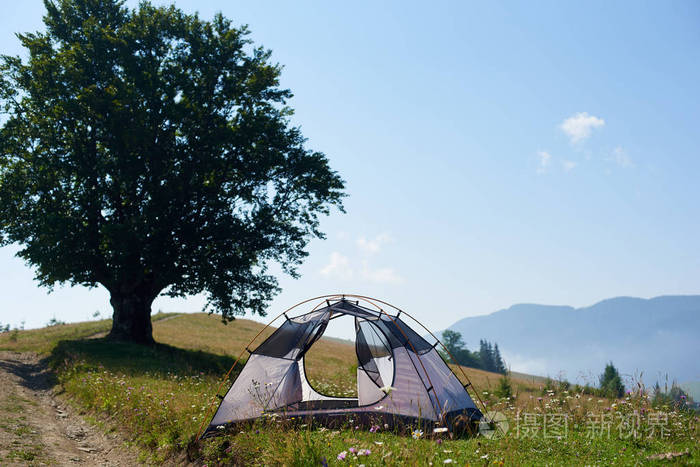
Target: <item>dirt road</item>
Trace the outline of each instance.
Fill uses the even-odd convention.
[[[0,351],[0,465],[35,465],[48,464],[69,465],[73,464],[123,466],[139,464],[136,455],[126,448],[116,433],[108,434],[88,423],[55,395],[50,372],[36,354]]]

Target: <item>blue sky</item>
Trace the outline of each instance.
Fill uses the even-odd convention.
[[[269,308],[271,316],[303,298],[334,292],[359,293],[378,297],[403,307],[436,331],[466,316],[488,313],[521,302],[586,306],[608,297],[700,293],[700,91],[700,2],[418,2],[252,2],[179,0],[177,6],[208,19],[218,10],[238,24],[248,24],[255,42],[273,50],[273,59],[285,66],[281,83],[294,91],[295,123],[301,126],[311,148],[325,152],[348,183],[347,215],[335,213],[322,223],[328,240],[311,242],[300,280],[281,277],[282,292]],[[32,281],[32,271],[13,255],[17,248],[0,248],[0,322],[36,327],[54,317],[65,321],[84,320],[97,310],[110,312],[106,291],[64,287],[49,295]],[[43,4],[34,0],[6,4],[0,23],[0,53],[21,54],[14,32],[42,29]],[[197,297],[185,300],[158,299],[153,308],[168,311],[199,311],[203,301]]]

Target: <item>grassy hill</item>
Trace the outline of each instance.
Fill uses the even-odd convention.
[[[305,425],[293,427],[272,421],[261,421],[240,433],[205,440],[195,463],[208,465],[251,464],[319,465],[324,458],[331,464],[400,465],[441,464],[449,459],[459,464],[525,464],[542,463],[576,465],[650,462],[646,457],[660,453],[689,451],[686,461],[697,462],[699,454],[697,420],[694,415],[668,407],[654,408],[645,397],[632,395],[617,401],[574,392],[550,381],[527,375],[512,375],[515,397],[497,397],[493,391],[499,385],[500,375],[468,368],[464,369],[489,408],[505,414],[511,427],[501,438],[440,439],[427,432],[417,438],[381,431],[373,433],[348,425],[345,429],[333,431]],[[160,343],[152,347],[113,343],[100,338],[110,327],[109,320],[60,326],[0,335],[0,349],[38,352],[47,356],[67,400],[96,420],[107,430],[117,430],[142,451],[142,461],[150,463],[183,463],[185,450],[201,424],[209,419],[209,409],[222,377],[251,338],[262,329],[262,324],[248,320],[238,320],[226,326],[216,317],[203,314],[163,315],[154,316],[154,337]],[[308,355],[307,368],[312,384],[328,393],[343,395],[354,392],[355,352],[348,342],[336,339],[321,339]],[[643,411],[645,415],[635,428],[640,436],[623,436],[621,421]],[[608,434],[591,432],[591,422],[608,416],[614,423]],[[547,419],[565,419],[565,430],[553,437],[547,435]],[[650,432],[651,414],[665,420],[662,437]],[[370,456],[357,458],[349,449],[370,449]],[[345,461],[337,460],[337,455],[345,450],[348,454]],[[271,333],[269,328],[251,347]],[[527,436],[523,434],[525,421],[529,422]]]
[[[264,328],[263,324],[252,320],[240,319],[228,325],[222,325],[219,317],[202,313],[181,315],[176,319],[169,319],[154,323],[154,337],[158,342],[193,350],[201,350],[218,355],[238,356],[244,349],[246,344]],[[354,379],[357,366],[354,346],[351,341],[324,337],[312,347],[306,356],[306,369],[310,382],[332,391],[333,386],[341,389],[336,395],[347,395],[356,393],[356,387],[350,382]],[[489,390],[496,387],[502,375],[473,368],[463,367],[464,372],[477,389]],[[521,390],[534,391],[543,388],[544,379],[523,374],[513,375],[513,381]],[[274,327],[270,327],[250,346],[254,348],[274,331]],[[462,378],[461,372],[455,371],[458,377]]]

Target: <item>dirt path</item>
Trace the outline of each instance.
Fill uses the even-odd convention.
[[[0,351],[0,465],[52,464],[65,465],[82,463],[86,465],[135,465],[139,463],[134,453],[125,448],[116,434],[105,434],[99,429],[88,423],[70,407],[54,394],[51,374],[36,354]]]

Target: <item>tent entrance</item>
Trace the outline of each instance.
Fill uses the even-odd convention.
[[[355,328],[355,341],[345,341],[354,346],[354,359],[350,359],[348,350],[341,340],[332,337],[311,347],[304,355],[299,365],[303,396],[299,409],[328,409],[364,406],[375,403],[384,397],[386,388],[391,386],[394,378],[394,366],[390,344],[387,338],[378,326],[371,320],[346,314],[340,314],[333,317],[323,331],[337,334]],[[329,368],[339,368],[334,373],[329,375]]]
[[[357,370],[358,363],[355,354],[355,341],[353,316],[343,314],[334,316],[329,321],[324,331],[323,339],[316,342],[306,353],[300,366],[304,372],[302,380],[307,382],[311,389],[326,398],[352,398],[357,399]],[[342,336],[342,338],[330,336]]]

